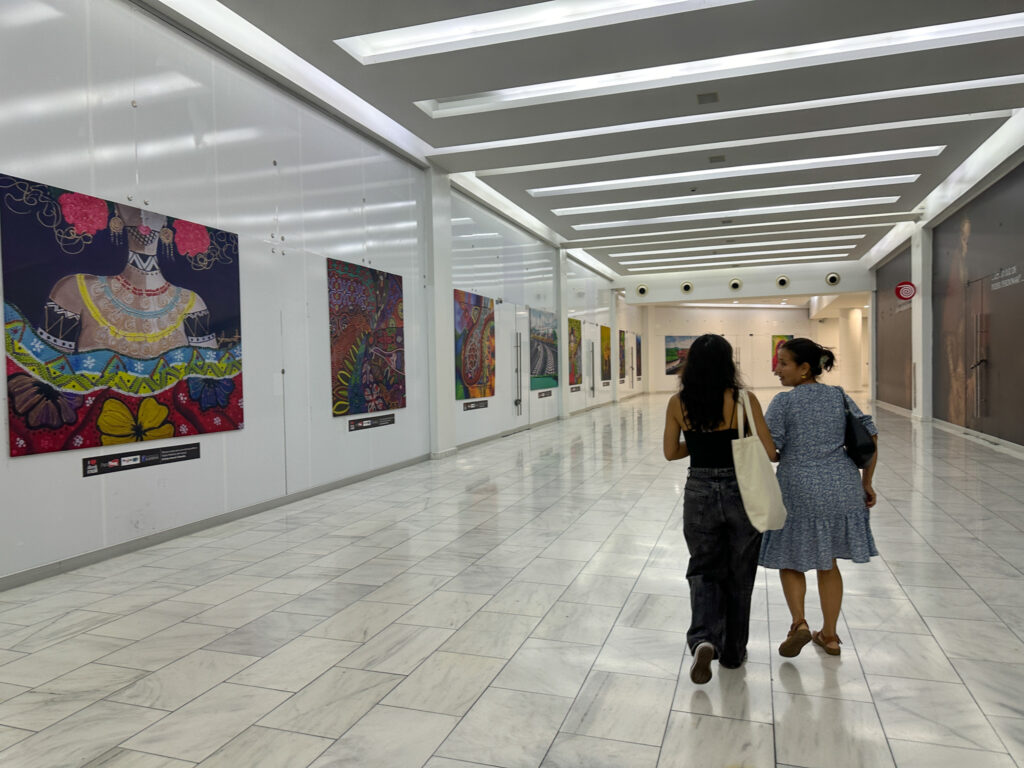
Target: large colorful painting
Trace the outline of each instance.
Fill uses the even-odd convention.
[[[640,379],[642,375],[642,345],[641,336],[637,334],[636,339],[636,375],[637,379]]]
[[[495,320],[493,299],[455,289],[454,295],[455,339],[455,387],[457,400],[490,397],[495,394]]]
[[[785,342],[794,338],[794,335],[772,335],[772,357],[771,364],[773,373],[776,370],[778,362],[778,351]]]
[[[665,372],[668,375],[677,375],[681,372],[682,368],[685,363],[689,348],[697,336],[665,336],[666,365]]]
[[[328,297],[332,386],[332,411],[334,416],[345,416],[404,408],[406,404],[406,387],[404,361],[403,289],[401,276],[337,260],[327,259]]]
[[[0,243],[3,273],[10,454],[16,456],[242,429],[242,365],[237,235],[156,212],[0,174]]]
[[[602,325],[600,328],[601,369],[601,381],[610,381],[611,377],[611,328]]]
[[[574,318],[568,318],[568,332],[569,382],[570,385],[580,385],[583,383],[582,360],[582,325],[581,320]]]
[[[531,390],[549,389],[558,386],[558,354],[557,331],[557,316],[553,313],[530,308],[530,354]]]
[[[618,348],[619,352],[619,378],[622,379],[626,377],[626,332],[623,330],[619,330],[619,344]]]

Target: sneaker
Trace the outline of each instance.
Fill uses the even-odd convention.
[[[712,644],[706,642],[702,642],[693,650],[694,659],[690,671],[690,678],[693,683],[700,685],[708,683],[712,679],[711,663],[715,656],[715,650]]]

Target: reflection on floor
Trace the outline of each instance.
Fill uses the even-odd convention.
[[[878,506],[871,516],[882,559],[846,569],[842,657],[828,657],[812,645],[789,661],[774,652],[789,622],[775,573],[760,572],[755,593],[749,663],[737,671],[719,670],[707,687],[690,684],[684,639],[689,614],[680,495],[687,467],[663,461],[660,445],[665,395],[633,399],[239,521],[0,594],[0,766],[14,768],[73,766],[140,768],[324,766],[466,768],[473,766],[602,768],[770,766],[1003,768],[1024,762],[1024,462],[964,438],[882,411]],[[812,627],[819,621],[812,577],[808,602]]]

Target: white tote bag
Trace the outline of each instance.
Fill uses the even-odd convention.
[[[737,479],[746,513],[753,527],[760,532],[781,529],[786,521],[786,512],[778,482],[763,444],[757,435],[746,390],[740,390],[740,401],[737,406],[739,438],[732,441],[732,449]],[[745,436],[745,417],[749,419],[750,437]]]

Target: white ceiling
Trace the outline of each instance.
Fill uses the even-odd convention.
[[[227,7],[430,145],[426,157],[446,172],[471,174],[565,239],[567,247],[580,247],[620,275],[652,275],[738,264],[780,264],[861,257],[896,223],[911,219],[914,208],[1024,102],[1024,27],[1019,19],[1002,19],[977,42],[935,38],[918,51],[890,52],[891,39],[871,38],[853,54],[801,58],[812,44],[1023,13],[1024,0],[844,0],[752,0],[524,39],[365,65],[332,42],[337,39],[533,4],[519,0],[300,0],[220,0]],[[671,80],[611,89],[612,94],[557,82],[687,63]],[[625,182],[607,188],[534,196],[529,189],[687,173],[681,178]],[[520,95],[514,91],[496,106],[483,97],[496,90],[549,83],[544,97],[513,106]],[[752,69],[745,58],[731,71],[711,59],[801,46]],[[444,110],[464,104],[470,113],[431,117],[417,102]],[[919,149],[906,159],[848,156]],[[169,0],[138,0],[166,13]],[[821,158],[841,158],[834,167],[819,167]]]

